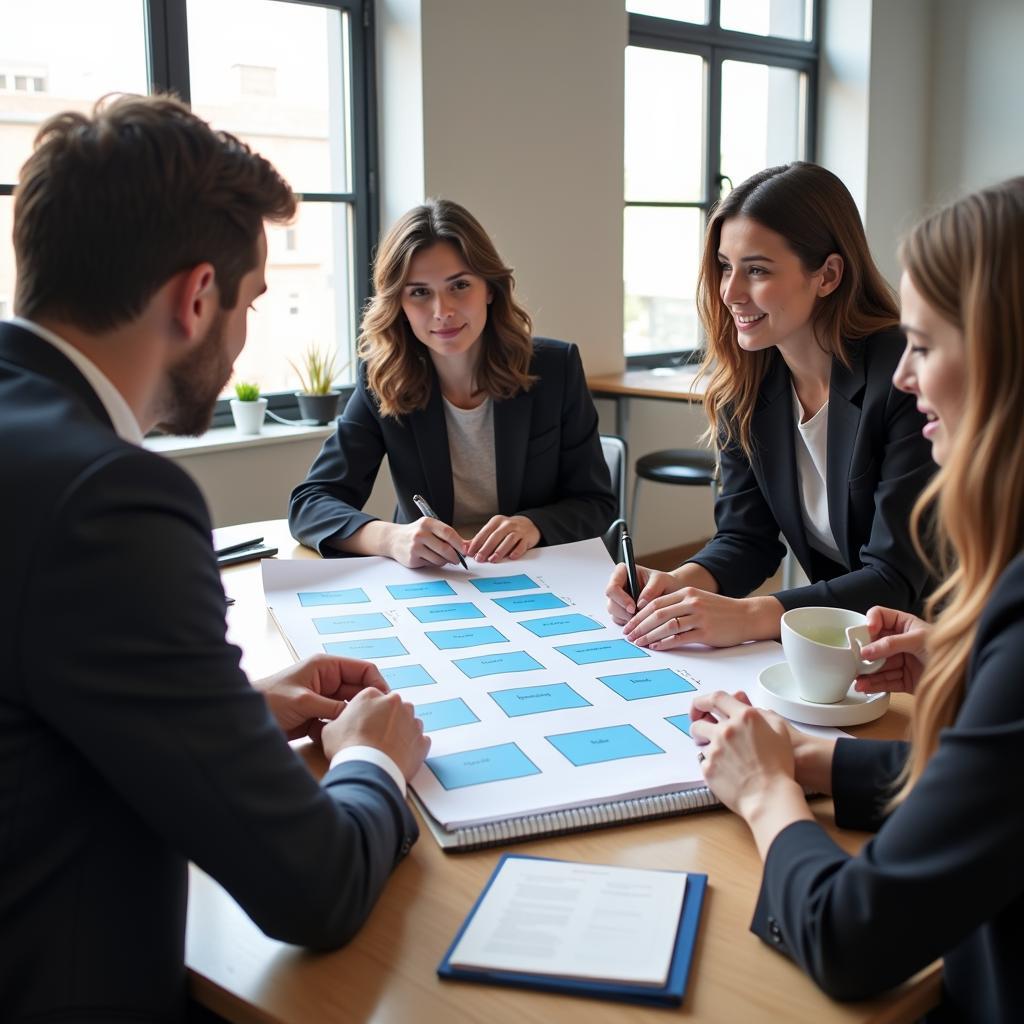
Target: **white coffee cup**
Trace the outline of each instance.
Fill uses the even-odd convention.
[[[874,673],[883,667],[885,659],[866,661],[861,656],[861,647],[872,642],[865,615],[850,610],[828,607],[804,607],[787,611],[781,618],[781,639],[786,658],[802,699],[813,703],[830,704],[842,701],[856,676]]]

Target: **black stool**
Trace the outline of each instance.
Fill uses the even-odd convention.
[[[641,480],[648,480],[659,483],[689,486],[711,486],[713,501],[718,495],[717,459],[715,453],[706,449],[667,449],[653,452],[639,458],[635,465],[636,480],[634,486],[630,522],[635,532],[637,528],[638,497]]]

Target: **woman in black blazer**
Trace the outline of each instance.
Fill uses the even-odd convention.
[[[796,163],[759,172],[732,191],[717,207],[708,225],[698,291],[699,308],[707,339],[705,408],[719,444],[721,483],[714,538],[686,563],[669,574],[642,568],[639,613],[625,590],[625,568],[617,567],[607,589],[609,610],[633,642],[660,650],[695,642],[724,646],[754,639],[778,638],[783,611],[796,606],[829,605],[865,611],[875,603],[918,610],[928,579],[907,532],[908,511],[934,471],[913,399],[893,389],[891,378],[903,349],[894,297],[873,263],[855,203],[840,179],[820,166]],[[785,552],[780,531],[809,578],[810,585],[763,597],[746,597],[775,573]]]
[[[288,520],[294,537],[319,551],[385,555],[411,567],[454,563],[462,556],[493,562],[514,559],[538,544],[564,543],[600,535],[615,517],[615,502],[598,434],[598,421],[576,345],[531,336],[531,317],[515,300],[513,276],[479,223],[462,206],[446,200],[431,200],[404,215],[381,242],[374,269],[375,293],[362,320],[358,382],[332,437],[328,439],[305,480],[292,493]],[[386,454],[398,500],[394,523],[385,523],[361,511]],[[436,517],[424,515],[412,499],[422,496]]]
[[[913,230],[903,246],[902,308],[908,344],[894,382],[913,396],[927,418],[925,432],[940,470],[915,507],[912,528],[934,515],[939,576],[943,580],[926,605],[931,626],[907,613],[878,607],[868,614],[875,642],[863,648],[865,658],[889,657],[880,681],[864,676],[858,687],[916,689],[910,744],[816,738],[791,730],[776,716],[750,708],[743,695],[703,695],[694,701],[692,735],[703,746],[703,774],[718,797],[748,822],[766,866],[753,931],[799,963],[827,992],[840,999],[866,999],[904,980],[936,958],[944,957],[944,999],[935,1021],[1019,1022],[1024,1019],[1024,978],[1019,954],[1024,945],[1024,819],[1019,792],[1024,766],[1024,453],[1019,413],[1024,401],[1024,177],[971,195],[931,216]],[[878,831],[859,855],[851,858],[816,824],[802,788],[833,794],[838,825]]]

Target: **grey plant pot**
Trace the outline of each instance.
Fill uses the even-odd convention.
[[[340,392],[333,391],[328,394],[314,394],[296,393],[301,419],[312,420],[318,424],[323,425],[332,422],[338,416],[338,407],[341,397]]]

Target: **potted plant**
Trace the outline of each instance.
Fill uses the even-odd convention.
[[[235,384],[236,398],[230,401],[230,406],[238,433],[255,435],[260,433],[268,403],[266,398],[260,397],[260,390],[258,384],[240,381]]]
[[[301,366],[289,361],[300,380],[301,390],[296,393],[301,417],[319,424],[327,424],[337,417],[340,394],[333,386],[339,371],[336,364],[336,354],[329,352],[322,352],[314,345],[309,345],[302,357]]]

